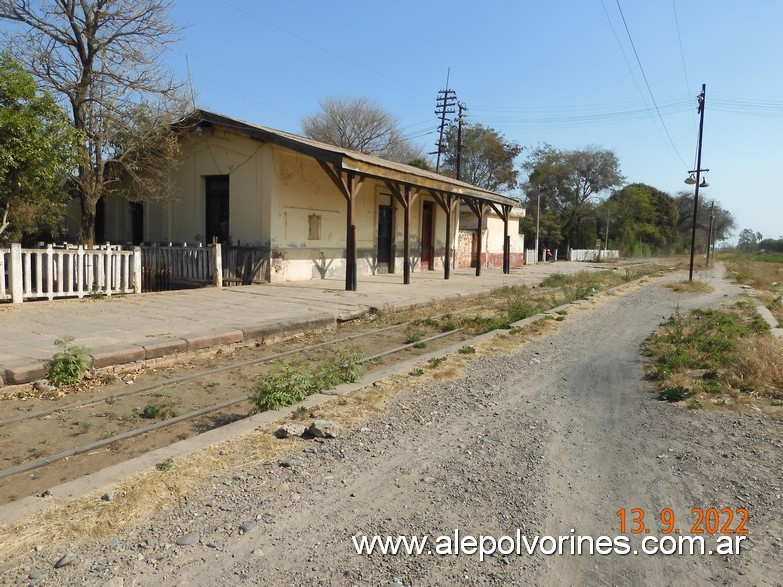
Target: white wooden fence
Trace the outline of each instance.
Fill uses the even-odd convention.
[[[12,244],[6,249],[0,248],[0,302],[21,303],[25,300],[77,297],[93,294],[110,296],[117,293],[141,293],[141,250],[137,247],[130,251],[122,251],[110,245],[95,248],[75,247],[55,247],[50,245],[44,249],[23,249],[20,244]]]
[[[608,259],[619,259],[619,250],[584,249],[570,249],[568,257],[568,261],[594,261]]]

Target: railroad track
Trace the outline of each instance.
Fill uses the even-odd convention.
[[[436,343],[444,339],[456,337],[467,338],[461,327],[423,337],[415,342],[401,342],[400,331],[422,321],[414,320],[389,326],[373,329],[264,356],[206,369],[126,390],[109,393],[0,420],[0,434],[10,437],[23,433],[24,428],[34,421],[50,421],[57,417],[62,425],[70,416],[100,404],[114,404],[121,400],[143,395],[151,395],[161,398],[176,398],[182,405],[187,405],[187,389],[183,385],[210,379],[228,372],[260,368],[294,356],[312,358],[331,347],[349,344],[356,345],[359,349],[372,348],[377,351],[357,362],[366,365],[374,365],[379,360],[397,355],[414,347]],[[247,403],[250,407],[247,388],[242,394],[217,401],[206,406],[191,406],[184,413],[89,442],[66,448],[55,453],[28,460],[0,471],[0,481],[34,471],[77,456],[95,452],[143,435],[155,433],[205,416],[219,414],[229,409]],[[199,432],[193,431],[189,437]],[[254,373],[252,377],[257,378],[258,374]]]

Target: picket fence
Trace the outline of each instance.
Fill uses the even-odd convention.
[[[619,250],[584,249],[570,249],[568,256],[568,261],[593,261],[609,259],[619,259]]]
[[[141,253],[139,248],[128,251],[119,250],[119,247],[108,245],[92,248],[80,246],[48,246],[42,249],[25,249],[19,244],[11,244],[9,248],[0,248],[0,300],[21,303],[26,300],[74,297],[82,298],[86,295],[111,295],[119,293],[139,293],[141,289]]]

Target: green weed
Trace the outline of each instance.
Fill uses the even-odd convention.
[[[173,458],[170,457],[155,465],[155,468],[160,471],[170,471],[173,466]]]
[[[677,402],[682,401],[691,395],[691,392],[687,389],[681,386],[674,387],[669,387],[664,389],[662,393],[662,399],[671,402]]]
[[[156,401],[152,401],[146,404],[140,411],[140,416],[145,419],[158,419],[165,420],[176,416],[177,412],[174,401],[170,400],[160,402]]]
[[[249,394],[248,398],[258,411],[274,410],[302,401],[314,393],[333,388],[342,383],[355,382],[359,377],[362,371],[361,361],[364,355],[352,346],[342,351],[335,352],[332,357],[314,367],[299,361],[281,361],[275,364],[266,375],[262,377],[258,386]]]
[[[405,329],[403,334],[404,338],[404,343],[407,344],[415,343],[421,340],[424,336],[424,331],[413,324],[409,324]]]
[[[62,350],[55,354],[50,362],[50,367],[46,377],[50,382],[57,387],[68,385],[73,385],[81,381],[88,368],[90,359],[89,350],[85,347],[70,345],[76,339],[72,336],[64,336],[63,338],[55,340],[55,345]]]
[[[447,359],[444,357],[433,357],[427,360],[428,365],[432,368],[435,368]]]

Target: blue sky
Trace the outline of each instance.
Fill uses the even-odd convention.
[[[702,164],[711,186],[700,193],[734,213],[739,230],[747,227],[773,238],[783,236],[783,164],[779,142],[783,137],[783,7],[781,0],[555,0],[444,2],[440,0],[393,1],[353,0],[176,0],[173,19],[186,27],[167,56],[171,68],[183,79],[187,77],[186,56],[199,107],[274,128],[299,133],[301,117],[319,111],[318,100],[328,97],[369,98],[398,118],[405,133],[432,151],[436,137],[435,99],[450,69],[450,86],[468,108],[469,121],[491,126],[525,147],[546,143],[565,150],[592,145],[615,150],[627,182],[644,182],[672,194],[689,187],[682,182],[695,164],[698,123],[695,101],[703,83],[707,85]]]

